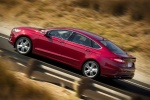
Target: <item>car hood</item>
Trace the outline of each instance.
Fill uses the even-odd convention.
[[[42,28],[29,27],[17,27],[17,29],[30,31],[39,32],[44,32],[46,30]]]

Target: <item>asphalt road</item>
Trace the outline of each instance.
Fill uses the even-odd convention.
[[[138,95],[142,95],[147,97],[150,98],[150,85],[133,79],[131,80],[122,80],[110,79],[100,78],[95,81],[95,83],[99,84],[103,84],[104,85],[105,83],[105,86],[110,88],[110,89],[114,90],[119,89],[116,91],[124,90],[128,92],[130,92],[134,93]],[[74,74],[74,76],[79,75],[81,75],[81,72],[64,64],[57,62],[53,60],[48,59],[40,56],[34,55],[30,55],[32,56],[27,57],[27,59],[24,59],[24,56],[23,56],[17,59],[23,59],[21,60],[25,62],[21,62],[26,65],[28,57],[29,58],[34,58],[42,61],[46,63],[48,67],[49,63],[50,64],[58,67],[53,67],[54,69],[67,73]],[[8,43],[8,39],[9,37],[0,33],[0,48],[4,48],[2,49],[7,50],[14,53],[15,56],[16,52],[14,50],[13,46]]]

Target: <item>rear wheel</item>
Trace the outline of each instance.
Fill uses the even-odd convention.
[[[100,73],[100,69],[98,63],[94,61],[89,61],[85,62],[84,66],[83,64],[82,72],[84,76],[94,79],[98,77]]]
[[[20,37],[16,42],[15,47],[18,53],[25,55],[29,54],[31,50],[32,46],[31,41],[29,38],[25,37]]]

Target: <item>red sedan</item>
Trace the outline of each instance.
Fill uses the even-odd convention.
[[[110,41],[100,36],[82,30],[71,28],[56,28],[44,29],[28,27],[19,27],[12,29],[10,36],[9,43],[13,45],[16,49],[19,54],[26,55],[32,53],[62,62],[82,71],[83,75],[84,75],[90,78],[95,78],[99,76],[102,76],[110,78],[124,78],[129,79],[133,78],[135,70],[135,59],[133,56],[129,55],[113,43]]]

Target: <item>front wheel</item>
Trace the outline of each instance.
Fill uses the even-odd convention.
[[[82,72],[84,76],[88,77],[93,79],[98,77],[100,73],[100,69],[98,63],[94,61],[88,61],[86,62],[85,62],[84,66],[83,64]]]
[[[19,37],[21,38],[17,39],[15,46],[16,49],[18,53],[23,54],[21,55],[26,55],[30,53],[32,47],[31,40],[29,38],[25,37]]]

